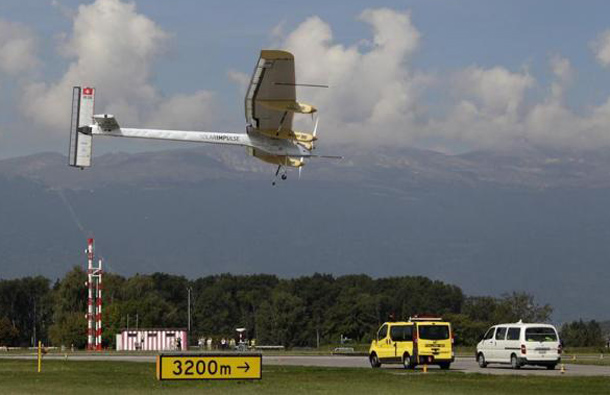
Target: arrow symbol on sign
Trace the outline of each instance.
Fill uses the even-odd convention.
[[[248,372],[250,368],[250,366],[247,362],[243,362],[245,363],[245,366],[238,366],[238,369],[244,369],[244,372]]]

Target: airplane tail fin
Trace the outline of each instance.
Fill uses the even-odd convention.
[[[70,133],[69,158],[69,166],[78,167],[83,169],[91,166],[92,150],[92,143],[91,124],[93,123],[94,103],[94,99],[95,89],[90,87],[81,88],[77,86],[73,88],[72,101],[72,109]]]

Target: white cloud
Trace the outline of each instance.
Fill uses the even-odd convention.
[[[528,90],[536,86],[536,82],[527,72],[511,72],[501,67],[495,67],[487,69],[471,68],[458,72],[453,80],[453,88],[456,99],[449,112],[443,117],[430,119],[426,128],[428,134],[444,140],[449,145],[456,142],[464,144],[472,149],[489,148],[508,148],[528,144],[556,147],[584,149],[610,145],[610,134],[606,132],[610,126],[610,99],[601,106],[593,107],[584,115],[577,114],[565,104],[566,91],[573,79],[575,73],[568,59],[556,55],[550,58],[549,69],[554,78],[550,83],[547,95],[540,101],[527,104],[525,98]]]
[[[38,60],[36,56],[36,42],[35,37],[31,30],[25,26],[0,19],[0,71],[13,75],[34,69],[38,64]]]
[[[522,104],[526,89],[533,87],[534,80],[528,73],[514,73],[502,67],[494,67],[489,69],[485,69],[477,67],[471,67],[456,74],[454,83],[455,89],[460,92],[462,97],[471,99],[476,105],[482,113],[488,116],[503,116],[514,117]]]
[[[610,135],[608,131],[610,127],[610,99],[598,106],[592,106],[585,114],[577,114],[565,104],[565,96],[567,88],[572,81],[575,73],[568,59],[556,56],[551,59],[551,70],[555,78],[550,85],[550,91],[548,95],[542,102],[534,104],[529,110],[523,121],[528,141],[539,145],[560,147],[583,148],[587,149],[610,145]]]
[[[159,121],[158,127],[188,127],[209,122],[212,111],[208,110],[212,100],[209,92],[199,91],[189,96],[181,95],[165,99],[151,83],[151,70],[154,60],[163,52],[170,36],[153,21],[137,12],[135,3],[125,3],[119,0],[98,0],[91,4],[79,6],[74,16],[72,33],[61,43],[61,53],[72,60],[66,72],[59,81],[51,83],[42,82],[32,83],[24,87],[23,111],[37,122],[63,132],[69,119],[71,90],[73,85],[88,85],[97,87],[96,112],[108,111],[114,113],[122,125],[140,126],[154,120]]]
[[[327,90],[299,89],[299,100],[310,101],[321,110],[321,135],[324,139],[359,144],[432,146],[436,149],[450,150],[454,147],[474,149],[515,147],[527,143],[550,146],[586,148],[610,144],[610,98],[603,105],[590,107],[586,114],[577,114],[565,104],[566,93],[576,74],[568,58],[557,55],[550,57],[549,70],[553,78],[545,95],[536,102],[530,93],[540,86],[527,69],[512,71],[500,65],[485,68],[473,66],[451,72],[449,78],[416,71],[411,63],[420,44],[421,35],[413,24],[409,13],[385,9],[365,10],[359,18],[372,27],[373,39],[357,45],[346,46],[334,41],[331,27],[317,16],[307,19],[286,37],[282,46],[295,54],[298,81],[308,83],[325,83],[332,87]],[[610,29],[596,41],[594,46],[599,62],[610,67]],[[428,94],[439,96],[433,104],[428,100]]]
[[[588,107],[581,115],[564,103],[567,91],[577,75],[569,60],[556,54],[549,59],[550,84],[541,87],[526,68],[511,70],[501,65],[486,67],[472,66],[439,75],[417,70],[412,63],[420,47],[422,35],[413,23],[410,12],[382,8],[364,10],[358,18],[370,28],[370,37],[348,45],[336,42],[331,26],[317,16],[310,17],[282,38],[287,25],[281,24],[272,30],[271,39],[295,54],[298,83],[329,84],[330,89],[298,88],[298,98],[319,108],[321,117],[320,136],[324,141],[366,145],[421,146],[450,151],[455,147],[474,149],[511,147],[526,142],[542,145],[585,148],[610,145],[610,98],[600,105]],[[93,4],[81,5],[73,14],[73,30],[61,40],[60,52],[71,61],[66,71],[57,81],[39,81],[23,86],[22,109],[29,117],[52,130],[64,132],[69,121],[71,86],[76,85],[92,85],[98,88],[97,111],[115,113],[121,125],[169,128],[205,128],[218,117],[215,95],[207,91],[164,97],[152,83],[152,68],[156,59],[163,53],[172,37],[153,21],[137,12],[135,4],[115,0],[96,0]],[[0,21],[0,48],[10,42],[19,42],[12,51],[0,52],[0,71],[16,73],[22,70],[16,64],[36,64],[34,36],[26,27]],[[601,35],[590,45],[601,65],[610,67],[610,29]],[[251,75],[230,69],[226,76],[244,91]],[[296,117],[295,128],[304,130],[312,127],[309,117]]]
[[[157,127],[161,124],[168,128],[181,128],[186,127],[204,129],[204,122],[214,118],[216,108],[214,100],[214,94],[206,91],[200,91],[191,95],[176,95],[166,100],[162,101],[150,119],[145,123],[150,127]]]
[[[511,144],[522,139],[523,130],[520,124],[520,118],[523,110],[526,91],[534,85],[535,81],[527,72],[512,72],[502,67],[494,67],[486,69],[474,66],[457,72],[448,80],[448,85],[440,88],[453,92],[453,101],[449,106],[447,113],[443,116],[427,119],[422,134],[434,139],[443,141],[450,146],[457,143],[483,148]]]
[[[610,30],[606,30],[599,35],[590,45],[595,54],[598,61],[602,66],[606,67],[610,67]]]
[[[227,78],[228,76],[229,80],[235,83],[239,86],[241,92],[245,95],[247,87],[250,82],[250,80],[251,76],[245,73],[234,70],[229,70],[227,73]]]
[[[575,72],[569,60],[560,56],[556,55],[551,58],[551,69],[555,79],[551,85],[550,100],[559,101],[563,101],[565,90],[572,81],[574,76]]]
[[[361,45],[345,46],[334,42],[331,27],[318,17],[310,17],[286,37],[282,46],[295,54],[297,78],[302,83],[330,84],[330,89],[316,89],[308,88],[298,89],[299,100],[310,101],[321,111],[321,131],[326,139],[338,141],[354,140],[371,143],[380,141],[387,142],[387,138],[379,140],[380,135],[391,136],[409,139],[408,125],[412,123],[418,112],[418,94],[427,81],[424,75],[411,73],[407,65],[420,43],[420,34],[412,23],[410,13],[386,9],[363,11],[359,18],[371,26],[373,34],[372,41],[365,47]],[[301,123],[300,127],[308,127]]]

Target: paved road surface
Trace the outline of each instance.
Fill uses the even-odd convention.
[[[320,366],[327,367],[370,367],[367,357],[319,356],[264,356],[264,363],[270,365]],[[507,365],[490,365],[484,369],[479,368],[474,358],[468,357],[458,357],[455,362],[451,365],[451,371],[457,371],[467,373],[477,373],[503,375],[532,375],[555,376],[562,375],[558,366],[556,370],[548,370],[543,367],[532,367],[526,366],[516,370],[511,368]],[[565,375],[578,376],[610,376],[610,367],[586,365],[565,364]],[[391,369],[397,372],[403,372],[404,370],[401,365],[384,365],[381,369]],[[429,366],[431,372],[440,370],[437,366]],[[419,366],[416,370],[421,371],[423,367]]]
[[[367,357],[337,356],[275,356],[263,356],[263,365],[335,367],[370,368]],[[477,373],[501,375],[527,375],[558,376],[562,375],[559,368],[552,371],[539,367],[525,367],[515,370],[507,366],[497,365],[491,365],[484,369],[479,368],[474,358],[466,357],[458,357],[450,370],[467,373]],[[111,361],[152,362],[156,360],[155,356],[119,355],[86,355],[81,354],[67,356],[70,361]],[[568,376],[610,376],[610,366],[601,366],[565,364],[566,371],[562,374]],[[0,359],[36,359],[35,355],[20,355],[0,354]],[[384,365],[381,369],[388,369],[400,374],[405,372],[401,365]],[[46,355],[44,359],[64,360],[64,356],[56,354]],[[440,371],[438,367],[430,366],[430,372]],[[417,367],[417,371],[421,371],[421,367]]]

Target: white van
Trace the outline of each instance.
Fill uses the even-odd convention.
[[[561,359],[562,348],[556,328],[549,324],[527,323],[519,322],[510,324],[503,324],[491,326],[477,346],[476,357],[479,367],[484,368],[490,363],[510,364],[513,368],[517,369],[524,365],[532,365],[545,366],[550,370],[554,369]]]

